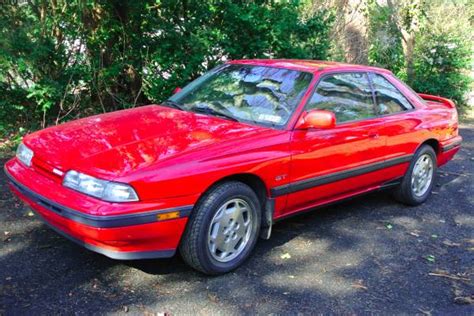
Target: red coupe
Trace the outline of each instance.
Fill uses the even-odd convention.
[[[185,262],[208,275],[225,273],[239,266],[251,253],[259,236],[269,239],[273,223],[288,216],[370,191],[391,187],[397,200],[409,205],[422,204],[431,193],[437,168],[453,158],[460,147],[457,112],[453,102],[445,98],[415,93],[389,71],[377,68],[329,62],[301,60],[238,60],[221,65],[195,80],[160,105],[152,105],[89,117],[39,131],[26,136],[18,149],[16,157],[6,163],[5,170],[13,191],[31,206],[52,229],[89,249],[116,259],[137,259],[171,257],[179,249]]]

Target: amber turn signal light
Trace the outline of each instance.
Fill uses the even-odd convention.
[[[157,214],[157,220],[160,221],[172,219],[179,218],[180,216],[180,212],[178,211],[174,211],[172,212],[165,213],[159,214]]]

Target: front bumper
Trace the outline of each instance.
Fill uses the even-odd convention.
[[[149,210],[150,205],[146,205],[146,211],[135,210],[133,213],[108,215],[95,215],[86,213],[57,202],[39,193],[48,188],[45,192],[64,190],[59,193],[69,195],[69,199],[81,199],[81,194],[67,189],[45,177],[21,165],[14,159],[6,163],[5,170],[12,191],[32,207],[35,212],[42,218],[47,225],[60,234],[88,249],[114,259],[125,260],[159,258],[170,257],[174,255],[187,222],[187,218],[193,205],[178,207],[164,208]],[[171,212],[179,212],[179,218],[160,221],[158,215]],[[27,179],[39,187],[35,190],[24,184]],[[121,207],[119,203],[113,203],[113,212],[117,213],[117,207]],[[98,209],[104,210],[104,204],[100,200]]]

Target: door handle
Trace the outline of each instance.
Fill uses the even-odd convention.
[[[370,132],[372,133],[369,133],[368,137],[373,139],[377,139],[379,138],[379,134],[375,132]]]

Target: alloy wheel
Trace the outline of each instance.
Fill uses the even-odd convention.
[[[243,252],[249,242],[255,224],[256,216],[255,212],[245,200],[239,198],[235,198],[225,202],[218,210],[211,221],[208,233],[208,248],[211,255],[217,262],[229,262]]]
[[[411,187],[414,194],[419,197],[423,196],[429,190],[433,177],[434,169],[434,165],[432,157],[428,154],[422,154],[417,160],[413,169],[411,180]]]

